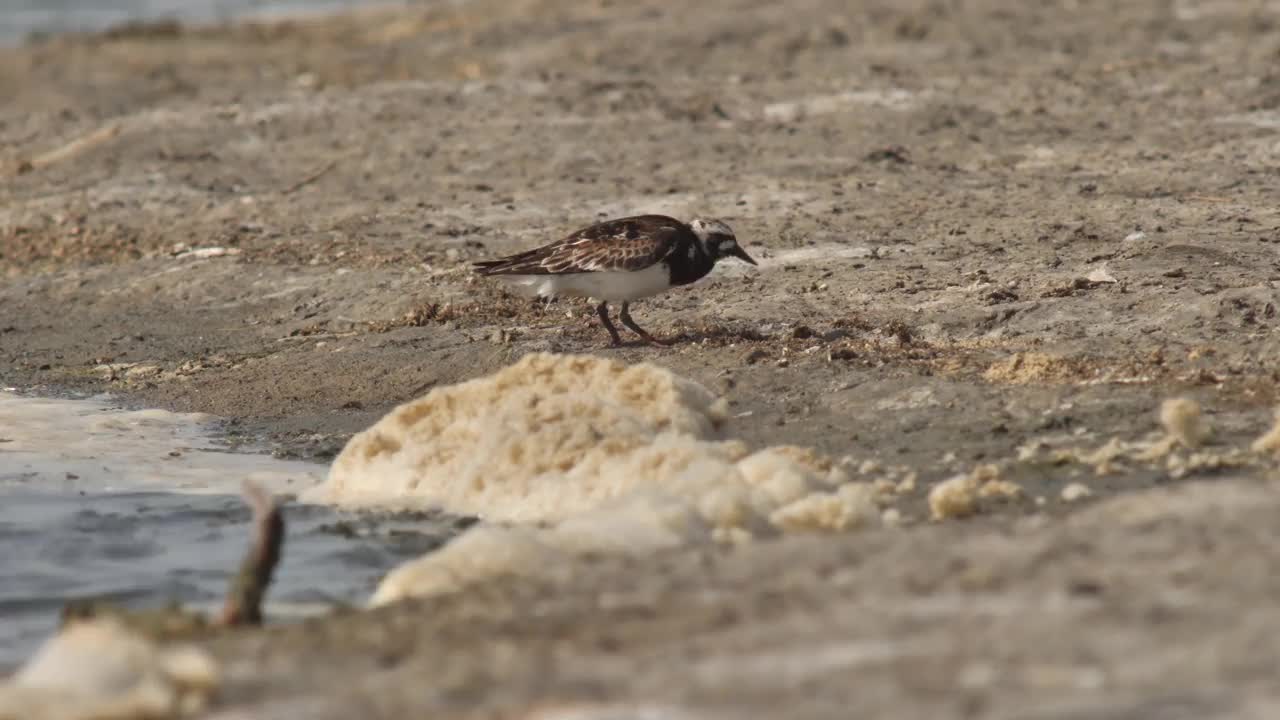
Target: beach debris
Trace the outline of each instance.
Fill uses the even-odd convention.
[[[1061,491],[1060,496],[1063,502],[1072,503],[1091,497],[1093,494],[1092,490],[1086,485],[1077,482],[1066,485]]]
[[[1280,408],[1277,408],[1275,414],[1275,422],[1271,429],[1255,440],[1251,447],[1253,452],[1261,454],[1270,453],[1280,455]]]
[[[125,623],[121,618],[108,616],[72,622],[50,638],[8,682],[0,686],[0,720],[119,720],[143,718],[174,718],[195,715],[204,709],[220,682],[219,666],[205,651],[188,645],[166,646]]]
[[[189,258],[198,259],[206,259],[219,257],[240,255],[243,251],[239,248],[215,246],[196,248],[190,248],[184,244],[179,243],[175,245],[171,254],[174,258],[181,259]]]
[[[971,472],[954,476],[935,485],[929,492],[928,501],[931,517],[935,521],[968,516],[981,511],[983,500],[1014,500],[1023,496],[1021,485],[1002,479],[1000,466],[993,464],[983,464],[974,468]]]
[[[246,480],[241,491],[253,513],[251,546],[231,584],[221,613],[213,619],[175,604],[163,608],[134,610],[95,600],[74,601],[63,608],[59,629],[8,682],[0,686],[0,720],[122,720],[126,718],[171,718],[191,716],[203,710],[219,683],[219,667],[207,653],[186,643],[225,627],[259,625],[263,622],[262,603],[280,557],[286,527],[278,505],[269,493],[256,483]]]
[[[283,545],[285,529],[283,517],[273,498],[262,487],[251,481],[244,481],[242,494],[253,513],[254,541],[231,585],[219,620],[220,624],[228,626],[262,624],[262,603],[279,561]]]
[[[1112,275],[1107,267],[1104,265],[1092,271],[1084,278],[1089,282],[1095,284],[1111,284],[1117,282],[1116,278]]]
[[[337,164],[337,160],[331,160],[312,172],[282,190],[280,194],[289,195],[313,183],[322,177],[334,168]]]
[[[1259,465],[1269,448],[1280,448],[1280,431],[1274,429],[1253,442],[1252,447],[1216,447],[1209,444],[1213,430],[1196,401],[1182,396],[1164,400],[1158,411],[1160,430],[1141,439],[1127,440],[1116,437],[1107,438],[1102,445],[1092,448],[1068,445],[1072,439],[1064,437],[1045,437],[1023,445],[1018,452],[1018,462],[1043,463],[1054,465],[1078,464],[1091,468],[1096,476],[1105,476],[1124,471],[1133,464],[1163,471],[1169,478],[1178,479],[1197,474]]]
[[[0,684],[0,719],[106,720],[188,716],[203,711],[220,682],[219,666],[205,651],[186,643],[220,628],[262,624],[262,600],[278,565],[284,541],[284,519],[274,498],[254,481],[243,482],[243,499],[253,511],[253,541],[231,585],[219,617],[213,620],[175,604],[157,609],[133,610],[94,600],[71,602],[64,608],[58,630],[7,683]]]
[[[1034,384],[1054,382],[1076,382],[1087,378],[1093,373],[1086,360],[1032,351],[1014,353],[992,363],[984,373],[984,377],[988,382],[1013,385]]]
[[[220,613],[213,619],[175,604],[160,608],[142,609],[123,608],[94,599],[73,601],[64,607],[61,620],[64,629],[77,622],[107,617],[117,619],[147,636],[161,640],[185,639],[202,635],[215,628],[249,625],[259,625],[263,622],[262,603],[279,561],[285,532],[283,517],[278,506],[269,493],[256,483],[246,480],[242,487],[242,496],[253,512],[251,545],[231,583]]]
[[[1159,411],[1159,421],[1165,433],[1163,438],[1154,442],[1136,455],[1136,459],[1149,461],[1169,457],[1172,462],[1177,462],[1170,454],[1179,447],[1191,451],[1196,450],[1207,440],[1211,432],[1210,427],[1203,417],[1199,404],[1192,399],[1179,397],[1167,399],[1163,402]]]
[[[118,122],[106,125],[86,134],[76,138],[59,147],[27,160],[20,161],[16,169],[16,174],[25,174],[72,158],[86,151],[113,139],[120,134],[124,126]]]
[[[915,484],[900,475],[853,480],[846,465],[807,447],[773,446],[754,451],[728,436],[732,413],[728,400],[664,368],[646,363],[632,365],[594,356],[531,353],[494,374],[431,390],[427,395],[397,407],[370,428],[352,438],[331,467],[328,482],[304,492],[303,500],[349,507],[406,510],[433,508],[457,515],[482,517],[491,524],[472,528],[442,548],[392,571],[380,585],[370,604],[453,592],[491,577],[551,572],[587,555],[642,554],[709,543],[738,544],[790,533],[843,532],[882,525],[882,510]]]

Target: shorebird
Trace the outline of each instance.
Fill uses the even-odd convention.
[[[559,240],[521,253],[473,264],[478,273],[505,281],[523,293],[541,297],[576,296],[598,299],[596,311],[614,346],[621,345],[621,337],[609,317],[608,302],[621,302],[620,321],[643,340],[660,346],[671,342],[659,340],[637,325],[628,311],[631,301],[660,294],[676,286],[687,285],[707,275],[722,258],[733,257],[756,266],[756,261],[739,245],[731,228],[721,220],[698,218],[686,223],[664,215],[642,215],[604,221],[578,230]]]

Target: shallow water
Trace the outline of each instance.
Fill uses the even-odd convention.
[[[219,438],[216,425],[209,416],[123,409],[104,398],[77,400],[33,398],[0,391],[0,669],[14,666],[55,628],[60,609],[70,598],[103,597],[130,607],[155,607],[174,599],[201,609],[216,607],[249,542],[249,512],[237,495],[241,480],[250,477],[285,498],[322,479],[325,466],[281,460],[259,453],[231,451]],[[457,530],[456,522],[432,515],[373,516],[338,512],[325,507],[285,504],[287,532],[283,559],[266,602],[268,618],[280,619],[323,611],[336,603],[363,604],[386,570],[437,546]]]
[[[0,0],[0,44],[13,44],[34,33],[51,33],[101,30],[130,21],[153,21],[173,19],[193,23],[209,23],[250,16],[275,16],[329,11],[347,7],[374,4],[373,0]]]

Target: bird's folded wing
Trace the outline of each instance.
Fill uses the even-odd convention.
[[[560,274],[609,271],[634,271],[641,270],[665,259],[676,247],[681,229],[672,223],[644,217],[622,219],[601,223],[578,231],[558,242],[509,257],[502,260],[478,264],[484,274]]]

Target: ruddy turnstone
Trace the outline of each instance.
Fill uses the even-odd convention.
[[[473,264],[478,273],[505,281],[524,293],[542,297],[569,296],[589,297],[601,301],[595,308],[615,347],[622,341],[608,314],[608,302],[622,302],[619,317],[624,325],[650,344],[667,345],[638,326],[629,314],[629,302],[658,294],[677,286],[690,284],[707,275],[721,258],[734,257],[756,266],[756,262],[740,247],[730,226],[716,219],[695,219],[687,224],[663,215],[643,215],[604,221],[579,230],[558,241],[503,258]]]

